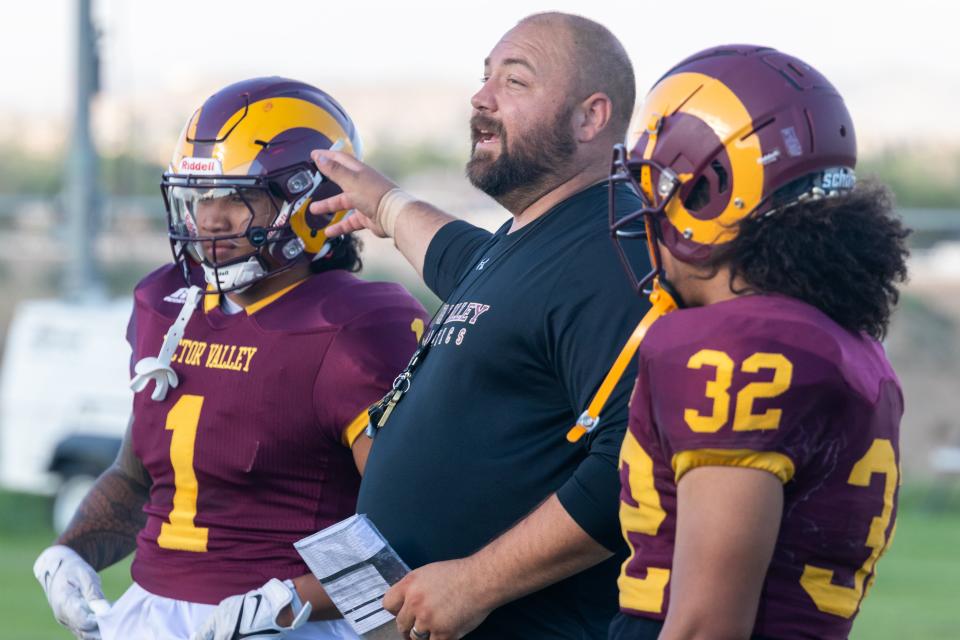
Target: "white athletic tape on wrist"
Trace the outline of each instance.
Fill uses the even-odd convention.
[[[398,187],[395,187],[383,195],[379,203],[377,213],[377,219],[387,236],[394,237],[397,221],[405,207],[409,204],[417,201],[417,199]]]
[[[293,616],[295,619],[303,608],[304,604],[301,599],[293,581],[289,579],[285,579],[282,583],[288,587],[292,595],[291,606]]]

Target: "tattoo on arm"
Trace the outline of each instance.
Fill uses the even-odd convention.
[[[99,571],[123,559],[135,549],[137,535],[147,521],[142,509],[148,498],[151,481],[148,474],[132,448],[129,426],[117,458],[111,467],[100,476],[81,504],[66,530],[56,542],[73,549],[95,569]]]

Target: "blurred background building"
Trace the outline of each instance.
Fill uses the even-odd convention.
[[[0,372],[0,403],[16,403],[16,430],[31,420],[44,422],[43,400],[64,395],[63,388],[85,377],[89,397],[114,398],[108,408],[58,406],[55,411],[123,420],[124,389],[99,389],[100,378],[123,376],[125,360],[101,377],[98,357],[123,358],[122,321],[93,333],[118,333],[114,346],[93,346],[46,368],[23,369],[42,341],[54,358],[82,338],[83,313],[11,347],[9,325],[24,302],[71,296],[123,318],[133,284],[170,258],[159,181],[182,125],[208,94],[231,82],[260,75],[283,75],[316,84],[336,97],[353,117],[365,142],[366,159],[411,191],[449,211],[493,230],[509,216],[462,177],[468,149],[469,98],[479,85],[485,56],[503,33],[527,13],[555,9],[581,13],[604,23],[623,41],[634,62],[640,96],[671,64],[708,45],[737,42],[768,44],[803,58],[828,76],[845,97],[856,124],[861,153],[858,175],[874,175],[893,186],[904,221],[913,228],[911,270],[886,346],[905,387],[906,409],[902,439],[905,506],[920,512],[899,528],[905,549],[874,609],[868,600],[863,638],[898,637],[899,610],[921,606],[930,624],[916,638],[957,637],[960,555],[946,541],[960,539],[960,204],[960,122],[955,113],[960,90],[960,9],[937,1],[847,3],[813,0],[798,4],[752,0],[674,4],[516,0],[510,3],[396,2],[319,3],[307,0],[130,2],[122,0],[37,0],[5,6],[0,36],[4,78],[0,85]],[[12,580],[28,585],[22,574],[50,538],[48,504],[8,490],[0,493],[0,568],[7,552]],[[365,236],[364,277],[402,281],[430,307],[437,303],[389,242]],[[20,638],[52,637],[40,589],[23,588]],[[25,457],[2,434],[14,424],[9,407],[0,408],[0,465]],[[89,139],[77,130],[79,86],[91,88]],[[54,446],[44,446],[31,453],[45,469],[53,464]],[[64,474],[47,476],[41,492],[48,495],[64,487]],[[78,145],[96,152],[94,164],[77,164]],[[89,47],[84,45],[80,19],[90,4]],[[39,317],[59,313],[41,305],[29,312]],[[81,372],[65,372],[77,360],[91,364]],[[952,555],[953,569],[940,568],[943,553]],[[33,623],[23,611],[34,611],[46,621]]]

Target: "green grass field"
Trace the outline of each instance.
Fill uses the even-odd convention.
[[[904,495],[894,544],[880,564],[877,582],[866,600],[851,637],[857,640],[954,640],[960,637],[960,500],[948,500],[935,511],[930,509],[925,494]],[[0,637],[12,640],[48,640],[71,637],[53,619],[41,590],[32,575],[31,568],[35,557],[53,538],[52,530],[42,524],[46,519],[46,502],[33,498],[0,493],[0,612],[4,627]],[[106,596],[111,599],[117,598],[129,583],[129,562],[123,562],[104,573],[103,580]]]

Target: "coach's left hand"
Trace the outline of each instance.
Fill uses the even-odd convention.
[[[456,640],[473,630],[488,616],[493,607],[486,597],[492,589],[484,588],[485,582],[472,565],[470,558],[428,564],[411,572],[389,590],[384,596],[383,607],[396,616],[397,627],[403,638],[425,638],[428,632],[430,640]],[[419,635],[415,636],[410,633],[415,628]]]

